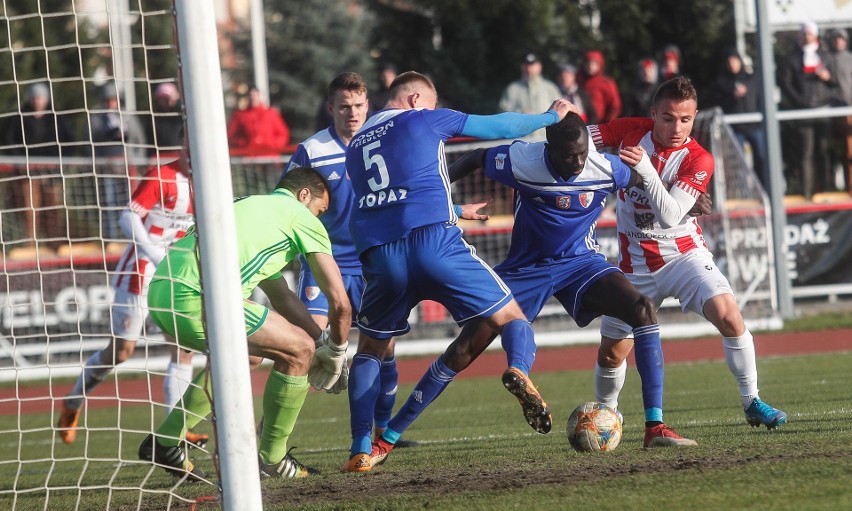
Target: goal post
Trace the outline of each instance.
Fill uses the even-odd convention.
[[[103,0],[87,2],[24,0],[0,4],[0,177],[0,446],[0,509],[187,509],[198,499],[213,496],[226,509],[262,509],[251,390],[236,253],[232,203],[232,175],[227,151],[225,113],[214,4],[189,0]],[[190,455],[209,475],[211,463],[218,471],[197,485],[175,478],[136,455],[141,441],[163,421],[166,407],[162,385],[171,347],[150,323],[144,326],[131,359],[115,367],[90,393],[85,387],[74,440],[59,439],[58,419],[78,377],[101,350],[116,340],[113,277],[137,275],[117,267],[135,240],[121,231],[118,220],[149,171],[175,159],[180,140],[167,137],[165,128],[184,125],[186,112],[205,291],[206,311],[217,435],[207,447],[191,449]],[[258,181],[250,193],[268,193],[269,181]],[[251,173],[271,176],[277,163]],[[199,431],[210,433],[210,422],[201,422]],[[196,370],[205,357],[195,356]]]
[[[215,20],[211,4],[194,0],[176,0],[177,29],[182,67],[183,88],[185,92],[191,162],[196,193],[195,200],[202,275],[204,286],[204,304],[210,363],[212,375],[218,451],[224,510],[261,510],[262,506],[245,326],[242,311],[242,292],[239,279],[235,221],[231,205],[233,200],[222,83],[218,51],[209,50],[218,47]]]

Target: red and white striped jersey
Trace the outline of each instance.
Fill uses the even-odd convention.
[[[132,195],[129,208],[140,216],[151,240],[166,248],[184,236],[189,227],[193,225],[192,195],[188,178],[179,170],[177,162],[172,162],[151,170],[143,176],[142,181]],[[131,243],[120,258],[112,284],[115,289],[120,289],[135,294],[144,294],[157,266],[142,251],[138,250],[136,243]]]
[[[645,273],[657,271],[670,261],[694,249],[701,248],[706,250],[706,245],[696,218],[687,215],[679,224],[669,228],[662,227],[652,211],[647,193],[640,186],[618,191],[617,214],[617,228],[619,240],[619,268],[626,273]],[[667,188],[678,187],[697,198],[700,193],[705,193],[714,170],[714,158],[691,137],[680,147],[668,149],[656,143],[652,138],[653,120],[642,118],[624,118],[605,124],[588,126],[596,148],[641,146],[649,156],[663,183]]]

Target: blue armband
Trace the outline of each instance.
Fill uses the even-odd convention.
[[[453,207],[455,214],[459,217],[461,217],[463,212],[461,206],[457,204],[454,204]]]
[[[462,135],[486,139],[497,139],[502,138],[509,139],[522,137],[542,128],[559,122],[559,117],[556,111],[549,110],[541,114],[524,114],[513,112],[508,112],[492,115],[469,115],[462,130]]]

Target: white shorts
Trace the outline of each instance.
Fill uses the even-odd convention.
[[[679,299],[683,312],[692,311],[704,317],[703,309],[706,302],[715,296],[722,294],[733,294],[729,281],[716,266],[711,255],[707,250],[693,250],[676,260],[669,262],[655,273],[629,273],[625,274],[639,292],[651,298],[657,309],[666,297],[673,297]],[[632,328],[620,320],[605,315],[600,328],[602,336],[617,339],[632,337]]]
[[[123,290],[115,289],[111,308],[112,322],[112,332],[115,337],[131,341],[136,341],[141,337],[148,313],[147,300],[147,295],[140,295],[127,292]]]

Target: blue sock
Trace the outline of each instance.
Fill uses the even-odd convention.
[[[443,363],[442,358],[438,357],[423,376],[397,414],[389,421],[385,437],[388,441],[394,433],[398,438],[430,403],[435,400],[453,379],[456,374]],[[388,431],[391,431],[391,435],[387,435]]]
[[[514,367],[522,371],[525,375],[529,375],[532,366],[534,362],[536,351],[536,347],[533,330],[530,323],[523,319],[516,319],[504,325],[501,332],[501,343],[503,348],[507,355],[508,367]]]
[[[641,377],[642,393],[646,421],[663,421],[662,415],[662,404],[664,373],[664,361],[658,325],[654,324],[636,328],[633,332],[635,344],[634,351],[638,371]]]
[[[397,442],[401,435],[402,434],[396,431],[391,428],[387,428],[381,436],[386,442],[393,444]]]
[[[350,371],[348,391],[350,410],[350,424],[352,435],[351,455],[371,452],[371,435],[373,420],[373,414],[380,391],[380,376],[381,361],[373,355],[359,353],[354,356]]]
[[[398,379],[398,372],[395,357],[382,360],[380,372],[380,393],[376,402],[374,414],[374,424],[376,429],[386,429],[389,421],[391,417],[396,398]]]

